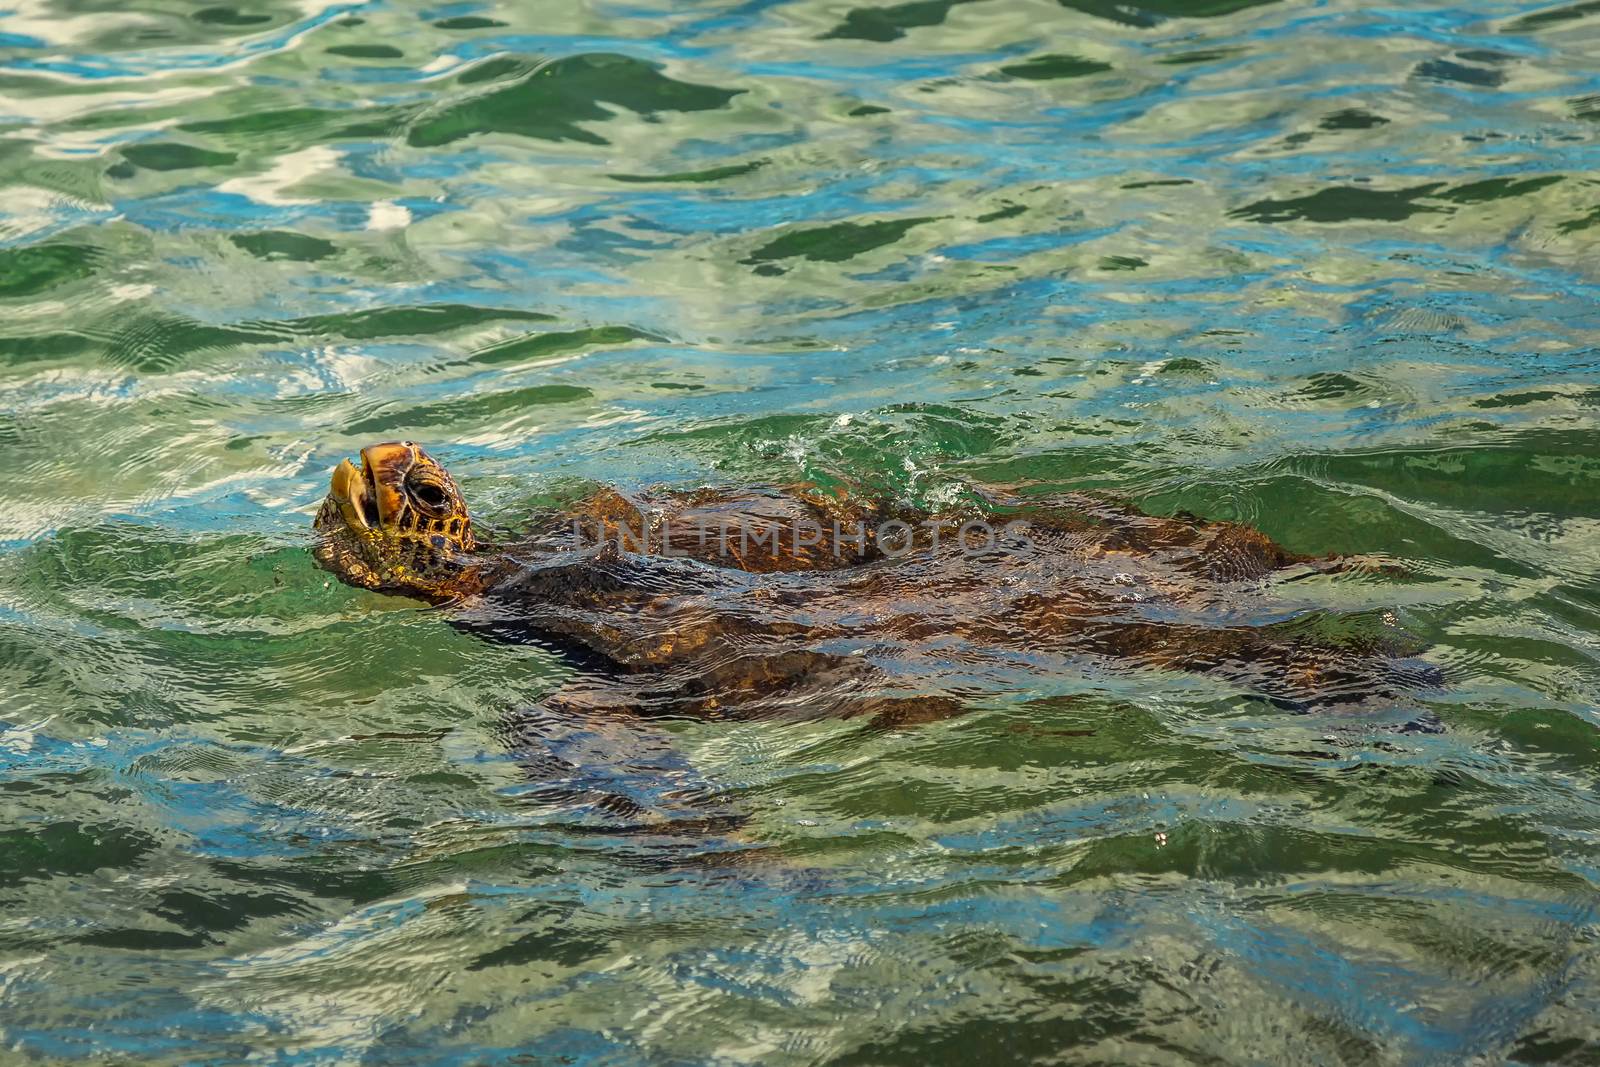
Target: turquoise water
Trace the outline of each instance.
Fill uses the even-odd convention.
[[[1600,8],[1593,4],[996,0],[440,4],[16,0],[0,13],[0,1056],[8,1062],[223,1063],[1600,1063],[1600,312]],[[534,803],[499,727],[574,671],[546,652],[481,643],[414,603],[346,589],[312,566],[307,528],[333,465],[368,442],[404,436],[428,443],[488,522],[503,524],[592,485],[848,481],[935,506],[973,484],[1109,490],[1149,510],[1252,522],[1297,551],[1363,553],[1400,564],[1394,575],[1298,587],[1299,609],[1394,618],[1447,682],[1389,709],[1294,715],[1205,678],[1097,667],[976,698],[965,717],[887,733],[851,721],[674,724],[677,750],[748,819],[736,833],[678,837],[580,832],[559,805]]]

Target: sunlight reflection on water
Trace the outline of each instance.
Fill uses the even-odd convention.
[[[250,3],[100,10],[73,0],[24,0],[0,24],[0,798],[0,1037],[15,1056],[64,1060],[362,1062],[969,1062],[1588,1062],[1600,1054],[1595,898],[1600,662],[1600,328],[1595,325],[1600,19],[1588,4],[1367,7],[1346,2],[990,0],[449,4]],[[677,750],[749,820],[729,834],[634,837],[575,831],[571,812],[532,803],[498,727],[572,675],[553,654],[480,643],[408,602],[345,589],[311,566],[306,529],[333,464],[371,439],[425,440],[455,470],[476,510],[504,525],[595,484],[850,483],[937,506],[977,483],[1114,492],[1150,511],[1253,522],[1297,551],[1371,553],[1403,563],[1407,581],[1323,584],[1311,591],[1333,613],[1394,612],[1448,684],[1387,719],[1296,715],[1202,678],[1057,671],[950,722],[876,734],[853,722],[674,724]],[[1424,709],[1440,733],[1395,729]]]

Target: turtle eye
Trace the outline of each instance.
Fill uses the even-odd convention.
[[[421,482],[410,485],[411,493],[422,506],[433,511],[441,511],[446,508],[448,501],[447,495],[440,485],[430,482]]]

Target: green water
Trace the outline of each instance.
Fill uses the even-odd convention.
[[[14,0],[0,29],[0,1061],[198,1064],[1600,1063],[1600,272],[1600,8],[1593,4],[978,0],[438,4]],[[397,436],[426,442],[491,525],[599,485],[848,482],[935,507],[977,485],[1110,491],[1147,509],[1253,523],[1295,551],[1367,554],[1399,565],[1389,576],[1304,583],[1285,609],[1393,619],[1445,682],[1382,707],[1296,715],[1210,678],[1084,665],[979,694],[965,717],[886,733],[849,721],[672,724],[678,751],[748,822],[736,833],[679,838],[578,832],[561,806],[534,801],[500,726],[564,685],[575,669],[548,652],[483,643],[410,602],[346,589],[311,565],[308,526],[335,462]]]

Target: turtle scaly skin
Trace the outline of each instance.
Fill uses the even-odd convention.
[[[313,524],[321,536],[313,552],[318,564],[353,586],[415,596],[438,604],[482,591],[485,572],[470,516],[450,474],[419,447],[409,442],[376,444],[362,450],[360,469],[346,459],[335,469],[328,494]]]

